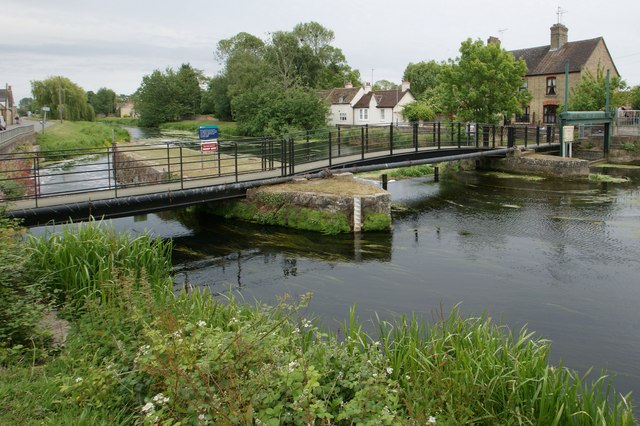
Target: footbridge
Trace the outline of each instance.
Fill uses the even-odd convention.
[[[140,214],[243,196],[248,188],[286,182],[298,176],[319,177],[336,170],[358,172],[491,156],[503,156],[520,145],[542,150],[557,149],[557,128],[476,126],[459,123],[432,123],[427,125],[336,128],[290,135],[286,138],[220,141],[215,150],[203,150],[199,143],[174,141],[153,145],[121,143],[98,149],[24,152],[0,155],[0,189],[0,206],[4,205],[7,216],[22,219],[25,225],[30,226],[51,222],[78,221],[94,217],[110,218]]]

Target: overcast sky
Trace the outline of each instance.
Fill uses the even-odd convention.
[[[640,85],[640,1],[634,0],[613,4],[592,0],[481,1],[357,0],[237,0],[233,1],[199,0],[168,1],[164,0],[19,0],[2,0],[2,22],[0,26],[0,85],[12,85],[15,101],[31,96],[30,82],[58,75],[67,77],[87,91],[107,87],[119,94],[132,94],[140,85],[143,77],[156,69],[177,68],[183,63],[189,63],[209,76],[217,74],[221,68],[212,55],[219,41],[244,31],[264,39],[268,38],[270,32],[292,30],[297,23],[315,21],[336,33],[333,45],[343,51],[350,66],[360,71],[363,81],[384,79],[399,83],[407,64],[432,59],[440,61],[456,57],[461,42],[467,38],[486,40],[490,36],[500,36],[504,49],[512,50],[549,44],[549,27],[558,21],[557,11],[559,6],[566,11],[560,21],[569,28],[569,42],[603,36],[621,76],[631,85]]]

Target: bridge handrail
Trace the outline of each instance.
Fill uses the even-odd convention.
[[[453,123],[431,122],[396,125],[324,128],[290,135],[285,138],[262,138],[251,141],[221,141],[216,152],[201,152],[174,142],[154,145],[120,144],[101,148],[27,152],[0,155],[0,201],[36,200],[61,195],[108,190],[114,190],[117,199],[119,190],[135,187],[178,182],[182,190],[187,185],[194,187],[191,181],[231,177],[237,184],[243,176],[268,172],[282,177],[294,175],[298,171],[319,170],[333,167],[346,161],[364,161],[369,158],[430,150],[449,148],[494,148],[504,146],[554,143],[558,127],[516,126],[504,127],[471,123]],[[85,171],[68,172],[67,168],[70,158],[98,157],[93,162],[91,173]],[[61,188],[71,183],[81,188],[72,190]],[[197,147],[191,140],[187,145]]]

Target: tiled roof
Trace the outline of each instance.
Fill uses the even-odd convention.
[[[552,50],[550,45],[510,51],[516,59],[522,58],[526,62],[528,69],[527,75],[564,74],[567,58],[569,61],[569,72],[580,72],[582,68],[586,63],[600,41],[604,41],[602,37],[598,38],[565,43],[560,49]]]
[[[336,88],[328,90],[323,90],[319,92],[319,96],[324,99],[328,101],[332,104],[349,104],[357,94],[360,88]]]
[[[354,108],[365,108],[369,107],[370,101],[372,96],[375,96],[378,109],[379,108],[394,108],[397,104],[403,97],[408,91],[396,90],[383,90],[381,91],[373,91],[366,94],[354,105]]]

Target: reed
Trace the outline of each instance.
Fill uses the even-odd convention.
[[[118,283],[121,276],[132,277],[137,284],[143,277],[156,289],[163,289],[170,278],[172,243],[151,236],[146,233],[138,236],[133,236],[127,233],[118,233],[112,225],[92,220],[88,222],[64,225],[61,230],[42,237],[30,237],[31,254],[35,266],[46,279],[51,292],[58,295],[60,301],[76,301],[81,303],[88,296],[98,297],[106,302],[111,299],[118,290]]]

